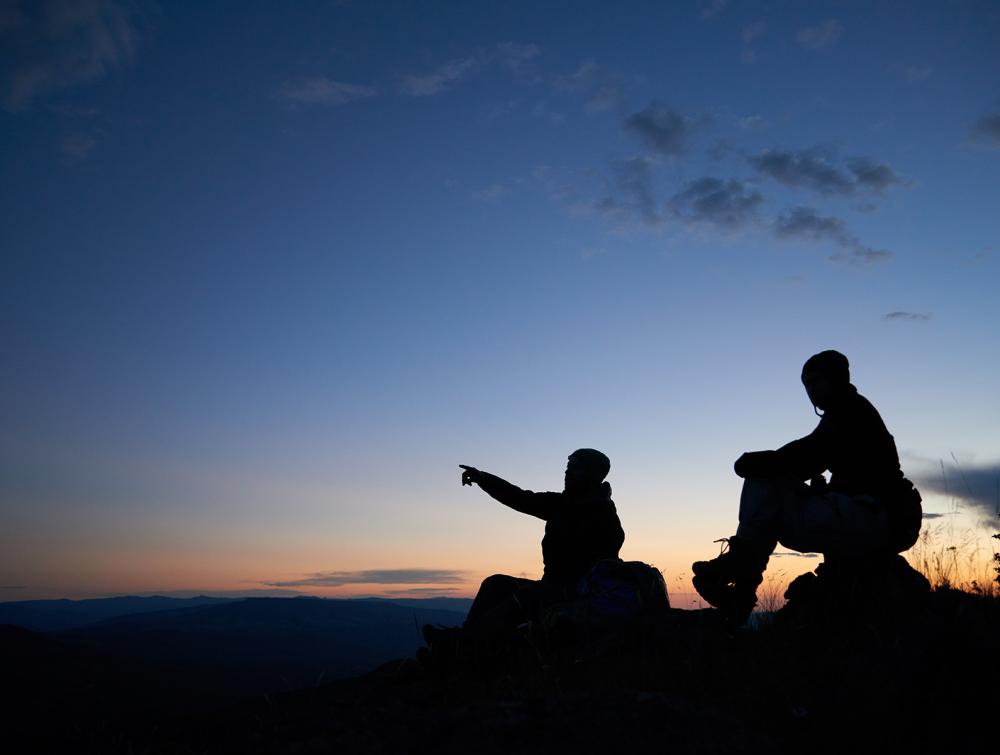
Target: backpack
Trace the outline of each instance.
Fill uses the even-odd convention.
[[[889,510],[890,546],[896,553],[904,552],[913,546],[917,541],[922,524],[922,499],[918,491],[908,479],[903,478]]]
[[[666,586],[660,571],[654,567],[639,561],[627,562],[614,558],[599,561],[575,584],[570,600],[550,607],[543,617],[543,625],[550,627],[567,623],[579,629],[605,629],[644,617],[662,614],[669,610],[669,599]]]

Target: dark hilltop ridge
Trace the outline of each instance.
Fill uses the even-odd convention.
[[[714,610],[674,611],[609,629],[570,636],[535,627],[520,632],[511,643],[461,647],[453,654],[416,657],[414,609],[380,601],[260,599],[191,608],[118,620],[69,633],[44,635],[9,626],[0,628],[6,686],[16,692],[6,737],[33,751],[164,753],[480,752],[484,753],[601,752],[996,752],[1000,689],[1000,598],[943,588],[931,591],[918,581],[874,584],[863,589],[846,581],[832,587],[806,579],[778,613],[758,617],[757,629],[728,630]],[[253,634],[269,623],[264,614],[278,614],[289,646],[299,643],[299,662],[316,652],[301,627],[325,627],[328,635],[346,637],[344,626],[368,627],[399,611],[407,611],[409,651],[361,676],[331,680],[329,675],[234,699],[217,692],[242,664],[252,666]],[[179,636],[217,631],[216,643],[205,646],[220,655],[218,665],[192,663]],[[156,652],[137,660],[126,639],[146,633]],[[460,618],[462,614],[429,609],[416,622]],[[236,626],[241,639],[224,642]]]

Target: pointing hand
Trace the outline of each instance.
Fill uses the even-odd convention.
[[[473,467],[465,465],[459,465],[462,470],[463,468],[462,479],[462,485],[471,485],[475,483],[479,484],[482,473],[477,469]]]

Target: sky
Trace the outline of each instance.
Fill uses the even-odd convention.
[[[609,479],[627,538],[621,556],[657,565],[675,594],[690,592],[690,562],[715,555],[717,539],[734,533],[740,485],[731,464],[743,451],[772,448],[808,433],[818,421],[799,382],[800,365],[812,353],[833,347],[850,357],[854,384],[876,405],[897,442],[904,472],[921,487],[929,525],[990,540],[1000,500],[1000,343],[1000,214],[1000,6],[993,2],[726,2],[123,2],[111,0],[1,0],[0,25],[0,600],[182,591],[297,591],[325,595],[470,595],[491,572],[540,577],[542,525],[461,484],[459,464],[472,464],[532,490],[559,490],[567,455],[578,447],[599,447],[613,460]],[[778,556],[770,572],[785,578],[816,566],[816,559]]]

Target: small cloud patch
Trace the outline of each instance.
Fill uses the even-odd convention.
[[[98,143],[97,138],[92,134],[81,132],[74,132],[64,136],[60,144],[60,148],[63,154],[69,162],[79,162],[85,160],[95,148]]]
[[[450,61],[425,74],[404,76],[400,82],[399,89],[402,94],[412,97],[421,97],[430,96],[441,93],[479,69],[480,64],[474,56]]]
[[[830,48],[835,45],[842,35],[844,28],[841,22],[835,19],[828,19],[818,26],[801,28],[795,37],[799,45],[805,49],[812,51],[818,51]]]
[[[340,106],[356,100],[376,96],[377,90],[373,87],[336,81],[323,76],[313,76],[286,80],[280,85],[275,97],[287,106],[293,108],[312,106]]]
[[[692,135],[697,129],[698,125],[694,119],[667,106],[653,103],[647,107],[626,117],[624,123],[625,130],[635,134],[650,148],[663,155],[674,156],[681,154],[685,150]]]
[[[757,114],[741,118],[737,122],[738,126],[744,130],[761,130],[765,129],[769,126],[769,122],[765,118],[758,114]]]
[[[931,313],[922,313],[902,311],[893,311],[882,316],[882,321],[898,321],[921,322],[925,322],[931,319]]]
[[[974,124],[972,128],[972,139],[977,143],[992,149],[1000,149],[1000,114],[995,114],[981,119]]]

